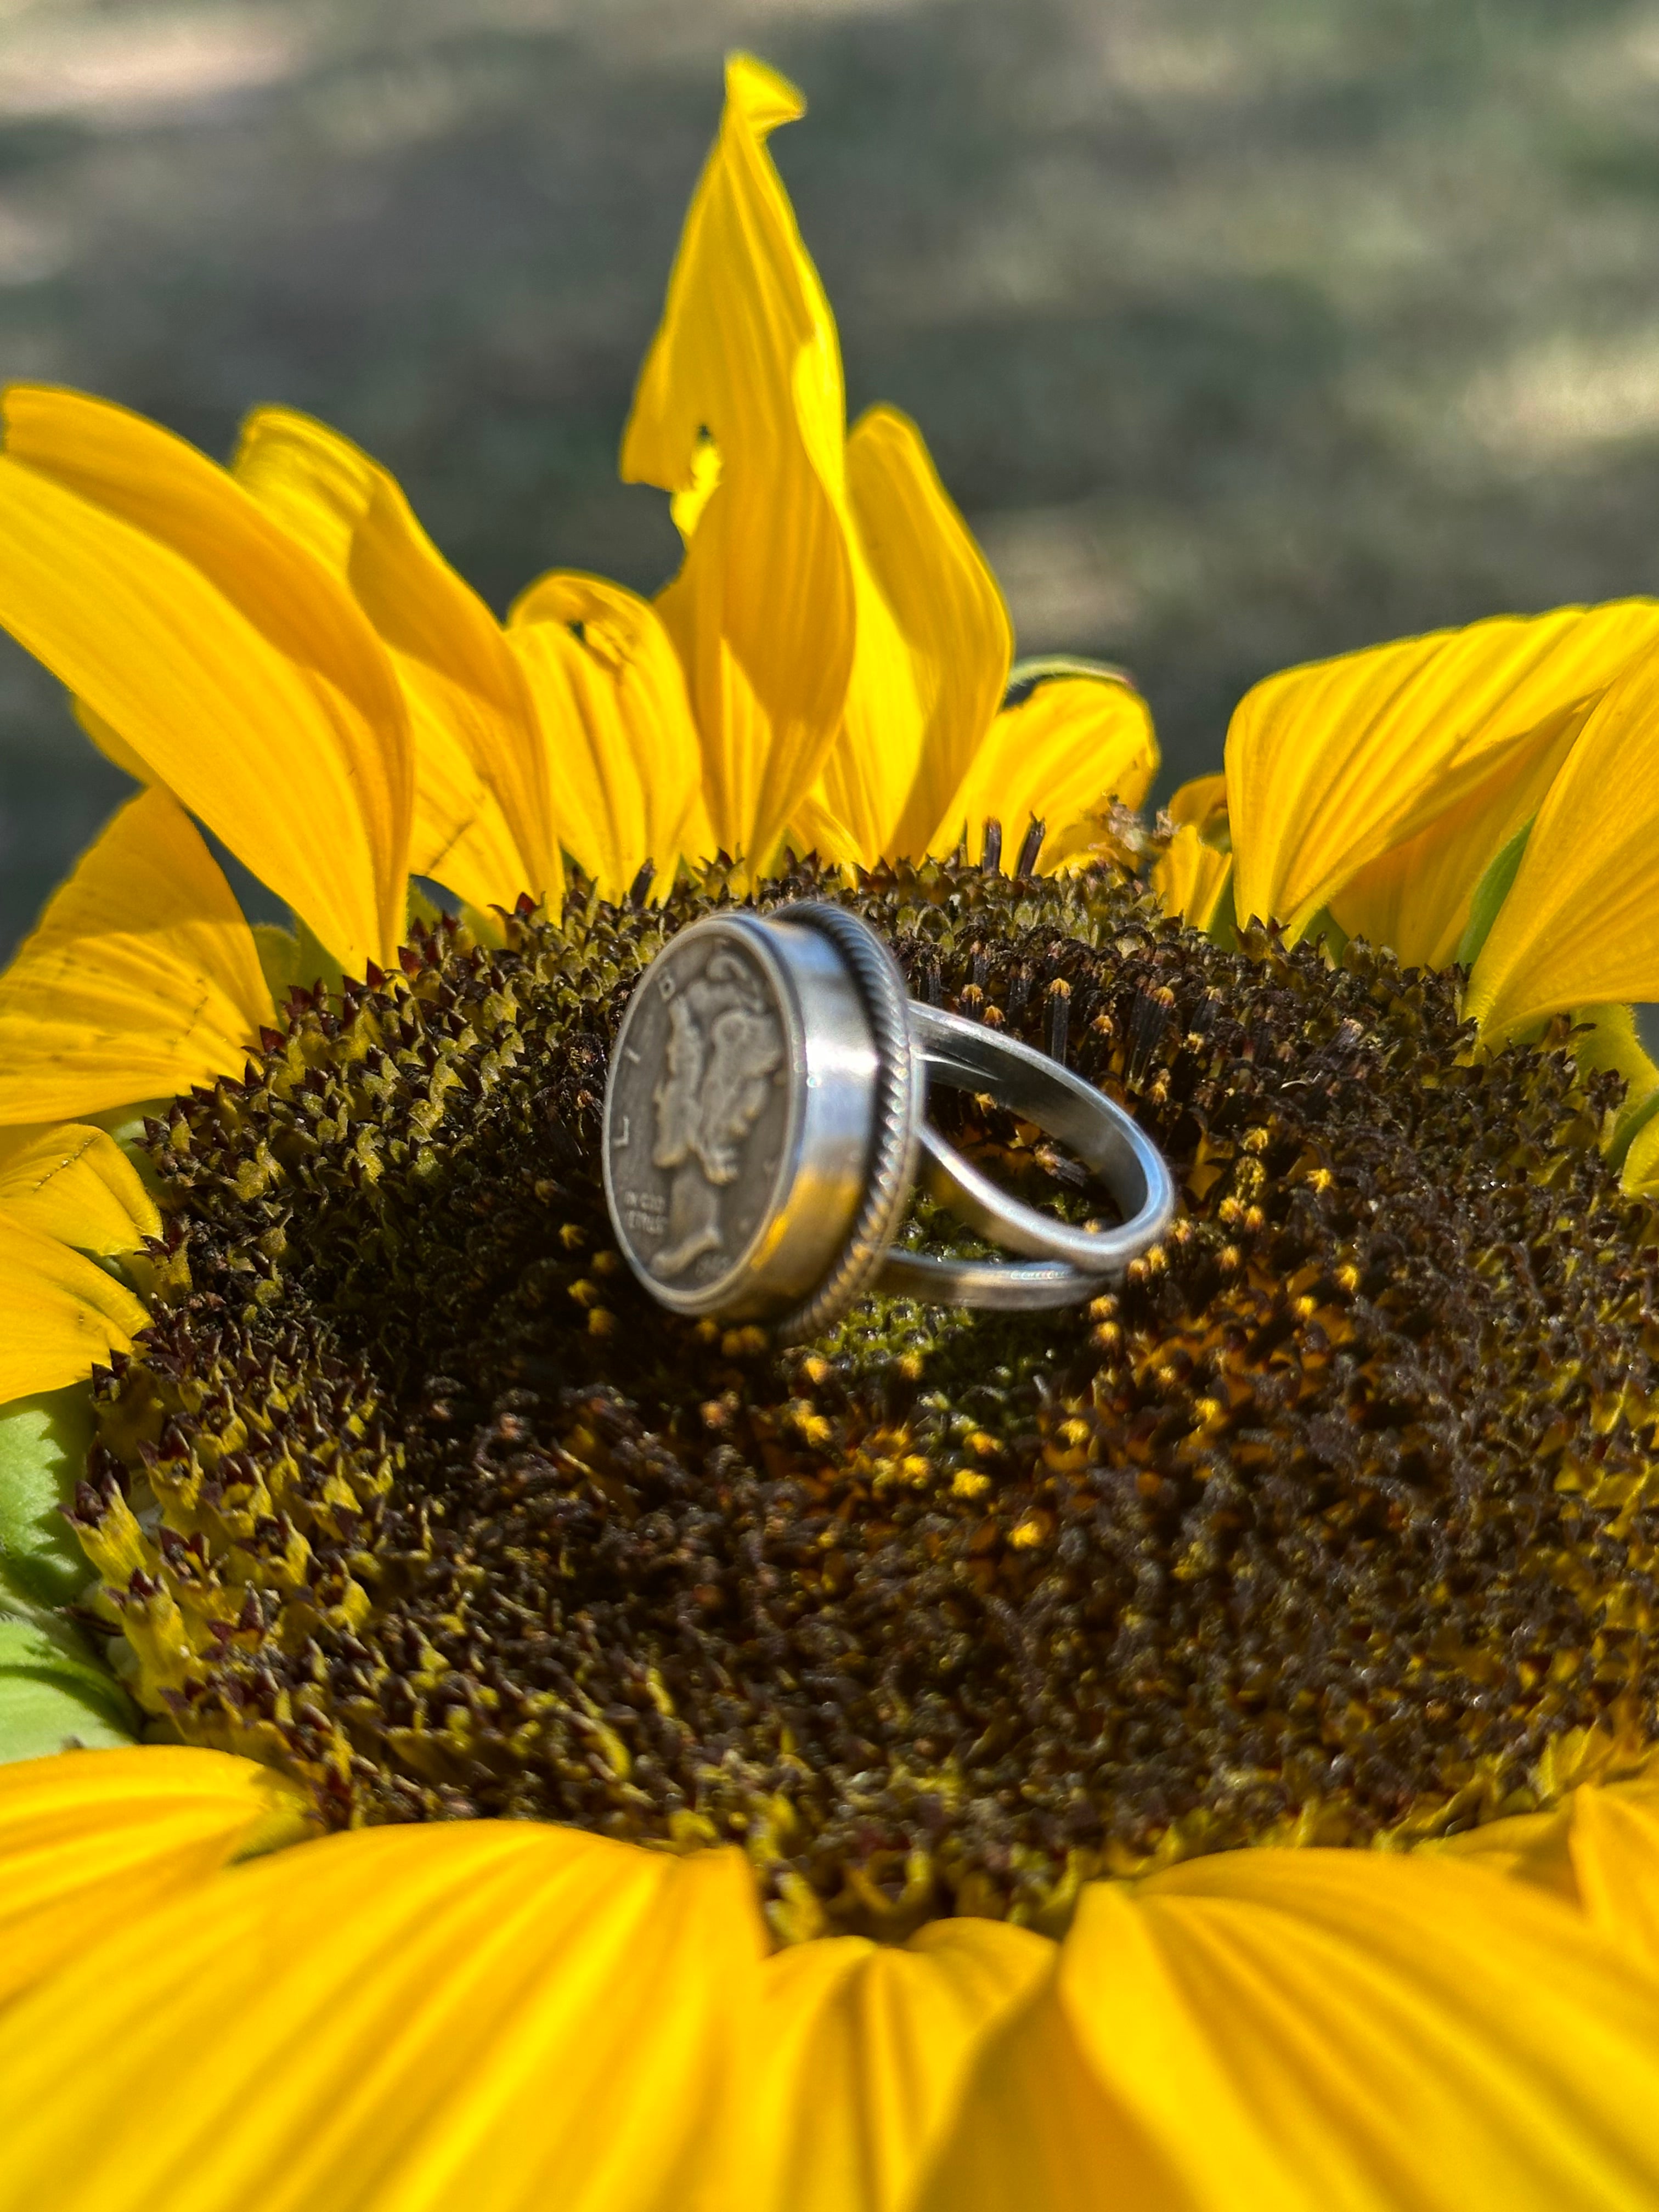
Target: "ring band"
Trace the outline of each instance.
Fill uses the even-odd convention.
[[[1071,1071],[1002,1032],[910,1000],[896,961],[877,934],[846,908],[803,902],[761,915],[734,908],[693,924],[665,945],[635,987],[613,1046],[605,1103],[603,1161],[606,1200],[623,1255],[659,1302],[686,1316],[768,1320],[787,1340],[817,1334],[857,1299],[877,1289],[939,1303],[1015,1310],[1066,1305],[1092,1297],[1163,1233],[1174,1212],[1175,1188],[1163,1156],[1121,1107]],[[1103,1180],[1125,1218],[1118,1228],[1079,1229],[1024,1204],[978,1170],[922,1120],[930,1082],[982,1094],[1063,1142]],[[935,1200],[1022,1261],[947,1259],[891,1248],[921,1173]]]

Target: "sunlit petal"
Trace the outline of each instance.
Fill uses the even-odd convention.
[[[389,661],[346,591],[222,470],[170,434],[112,404],[53,389],[13,386],[4,396],[4,451],[0,455],[0,620],[272,889],[289,902],[338,958],[354,966],[389,956],[400,937],[414,781],[406,714]]]
[[[1006,690],[1012,647],[1012,630],[994,577],[940,482],[915,424],[893,409],[878,406],[861,417],[848,439],[847,465],[859,580],[857,647],[842,729],[824,768],[823,791],[832,813],[853,828],[864,861],[925,853],[995,716]]]
[[[1054,1986],[984,2052],[945,2172],[963,2189],[927,2201],[972,2209],[997,2202],[974,2178],[1025,2157],[1045,2182],[1016,2200],[1033,2206],[1195,2212],[1321,2212],[1337,2203],[1353,2212],[1556,2212],[1565,2205],[1630,2212],[1659,2196],[1659,2149],[1649,2119],[1659,2097],[1659,1982],[1573,1905],[1529,1884],[1443,1856],[1249,1850],[1196,1860],[1137,1887],[1099,1883],[1086,1890]],[[977,2100],[994,2072],[1028,2080],[1035,2054],[1056,2073],[1064,2094],[1048,2100],[1036,2084],[1024,2112],[1002,2097],[988,2121]],[[1063,2028],[1096,2087],[1093,2106],[1068,2075]]]
[[[1208,931],[1230,886],[1233,863],[1231,854],[1206,842],[1190,822],[1178,826],[1168,848],[1154,864],[1150,880],[1166,913],[1183,920],[1194,928]]]
[[[179,1893],[194,1888],[237,1854],[314,1835],[301,1793],[268,1768],[215,1752],[179,1747],[148,1747],[53,1757],[0,1768],[0,1999],[8,1997]]]
[[[1218,831],[1228,825],[1225,773],[1218,772],[1191,779],[1178,788],[1169,802],[1166,811],[1177,826],[1190,826],[1207,839],[1215,839]]]
[[[201,836],[167,791],[157,787],[140,794],[117,814],[50,902],[40,925],[0,979],[0,1122],[34,1122],[89,1113],[178,1092],[243,1070],[248,1048],[276,1017],[251,931]]]
[[[1506,750],[1499,770],[1416,834],[1358,870],[1330,900],[1331,913],[1345,933],[1392,949],[1403,966],[1446,967],[1457,958],[1476,888],[1492,861],[1534,817],[1583,728],[1593,701],[1565,717],[1553,717],[1536,732]]]
[[[556,892],[561,879],[548,762],[525,685],[493,615],[431,544],[392,476],[339,434],[311,418],[283,408],[258,410],[245,423],[233,467],[238,483],[344,581],[389,653],[410,706],[416,769],[416,834],[410,857],[412,872],[436,878],[473,902],[511,904],[520,892]]]
[[[1659,997],[1659,903],[1654,897],[1654,855],[1659,827],[1659,747],[1653,739],[1659,713],[1659,651],[1634,661],[1600,700],[1541,804],[1517,872],[1471,974],[1465,1007],[1488,1034],[1505,1035],[1541,1015],[1583,1002],[1651,1000]]]
[[[0,1403],[36,1392],[55,1389],[87,1376],[94,1363],[106,1360],[111,1351],[130,1351],[133,1336],[148,1324],[149,1314],[133,1293],[93,1260],[49,1236],[0,1213]]]
[[[758,2166],[753,2206],[783,2212],[898,2212],[955,2120],[975,2056],[1001,2021],[1053,1970],[1054,1946],[1034,1935],[995,1923],[957,1918],[932,1923],[902,1948],[851,1938],[811,1942],[787,1949],[768,1963],[762,1980],[760,2082],[745,2100]]]
[[[132,1252],[161,1230],[160,1213],[131,1163],[104,1130],[68,1123],[52,1127],[14,1146],[0,1145],[0,1213],[26,1227],[55,1237],[81,1251],[103,1257]]]
[[[165,2204],[170,2212],[651,2212],[684,2203],[719,2150],[733,2044],[750,1996],[762,1942],[749,1873],[736,1853],[685,1862],[528,1820],[386,1828],[327,1838],[235,1869],[100,1944],[22,1998],[0,2022],[0,2205],[8,2212],[106,2212],[110,2204]],[[118,2064],[86,2063],[88,2021]]]
[[[844,396],[833,319],[764,143],[771,130],[804,112],[800,96],[779,76],[745,56],[729,61],[722,128],[689,213],[660,326],[642,369],[623,447],[623,477],[699,497],[696,513],[683,500],[679,520],[691,532],[684,566],[659,605],[684,666],[702,744],[712,832],[724,848],[764,866],[817,775],[840,725],[854,648],[854,580],[845,519]],[[718,481],[706,457],[709,439],[719,453]]]
[[[1157,771],[1159,753],[1146,704],[1127,678],[1108,669],[1082,673],[1076,663],[1054,663],[1013,672],[1013,702],[1000,711],[928,841],[928,851],[943,854],[965,838],[970,859],[981,856],[987,821],[1002,823],[1004,867],[1012,865],[1031,818],[1047,825],[1039,865],[1046,871],[1088,849],[1099,836],[1102,819],[1114,798],[1130,808],[1140,805]]]
[[[599,577],[556,571],[540,579],[514,605],[507,636],[526,678],[555,773],[562,842],[607,897],[625,893],[647,860],[655,865],[659,890],[670,888],[679,858],[711,858],[713,847],[702,796],[702,758],[679,659],[655,610],[638,596]]]
[[[1279,920],[1293,937],[1366,865],[1506,771],[1518,772],[1659,635],[1659,604],[1635,599],[1590,609],[1565,608],[1538,617],[1500,617],[1289,670],[1257,684],[1237,708],[1227,736],[1226,777],[1237,872],[1236,900],[1241,919]]]

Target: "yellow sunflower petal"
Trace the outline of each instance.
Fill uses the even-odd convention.
[[[58,1965],[183,1891],[192,1889],[236,1855],[314,1834],[301,1793],[268,1768],[215,1752],[147,1746],[130,1750],[63,1754],[0,1768],[0,2000],[10,1997]]]
[[[111,1351],[129,1351],[134,1336],[150,1318],[140,1301],[94,1261],[50,1237],[0,1213],[0,1402],[60,1388],[87,1376],[94,1363],[106,1361]]]
[[[1218,772],[1192,779],[1178,788],[1170,801],[1166,811],[1177,826],[1191,825],[1201,836],[1210,837],[1229,822],[1225,774]]]
[[[389,652],[408,702],[416,756],[416,835],[410,858],[412,872],[434,877],[473,902],[511,904],[521,892],[555,893],[562,880],[546,752],[525,684],[494,616],[433,546],[393,477],[349,441],[319,422],[289,410],[265,407],[247,418],[232,467],[239,483],[343,580]]]
[[[975,2056],[1006,2014],[1026,1998],[1053,1967],[1055,1948],[1045,1939],[1000,1923],[961,1919],[933,1923],[903,1948],[850,1938],[809,1942],[779,1954],[764,1968],[758,2021],[763,2057],[759,2086],[745,2097],[758,2169],[749,2203],[787,2212],[896,2212],[909,2204],[913,2185],[952,2126]]]
[[[925,853],[992,723],[1006,688],[1012,647],[1012,631],[1000,590],[967,526],[940,483],[919,429],[896,410],[872,407],[854,426],[847,447],[847,473],[860,579],[857,647],[841,734],[824,767],[823,788],[828,805],[855,833],[864,860]]]
[[[959,2105],[959,2118],[915,2194],[915,2212],[1224,2212],[1193,2195],[1178,2170],[1109,2093],[1083,2053],[1051,1978],[1024,2007],[1013,2009],[982,2045]],[[1225,2212],[1281,2212],[1243,2195],[1224,2203]]]
[[[1515,878],[1472,971],[1465,1007],[1487,1033],[1501,1036],[1540,1016],[1582,1002],[1650,1000],[1659,996],[1659,907],[1653,897],[1653,856],[1659,824],[1659,747],[1653,739],[1659,704],[1659,652],[1649,652],[1630,665],[1598,702],[1541,804]]]
[[[1286,671],[1255,685],[1236,710],[1227,738],[1226,769],[1240,919],[1279,920],[1296,936],[1359,869],[1515,765],[1515,748],[1527,759],[1659,635],[1659,604],[1635,599],[1586,610],[1570,607],[1534,618],[1501,617]]]
[[[1154,864],[1151,882],[1166,913],[1182,919],[1198,930],[1208,930],[1230,886],[1233,863],[1231,855],[1206,842],[1192,823],[1180,823],[1167,849]]]
[[[1076,663],[1035,665],[1024,689],[1019,668],[1012,672],[1017,702],[1001,708],[937,825],[927,850],[942,854],[965,836],[971,858],[982,853],[985,823],[992,818],[1002,823],[1004,866],[1011,866],[1032,817],[1047,825],[1039,865],[1046,872],[1090,847],[1099,820],[1114,797],[1130,808],[1140,805],[1157,771],[1159,756],[1149,710],[1127,678],[1107,670],[1081,673]]]
[[[1659,1805],[1651,1792],[1589,1787],[1573,1793],[1567,1842],[1580,1900],[1587,1917],[1613,1942],[1651,1971],[1659,1972]]]
[[[179,439],[116,406],[66,392],[15,386],[4,396],[4,452],[0,453],[0,621],[64,682],[351,966],[389,956],[401,933],[413,780],[406,713],[390,665],[372,631],[339,584],[221,470]]]
[[[55,1126],[0,1152],[0,1214],[85,1253],[106,1257],[138,1250],[144,1238],[159,1234],[161,1216],[132,1164],[104,1130],[75,1124]]]
[[[1016,2200],[1044,2211],[1088,2205],[1116,2211],[1261,2212],[1629,2212],[1659,2201],[1659,1982],[1568,1905],[1531,1886],[1443,1856],[1255,1850],[1195,1861],[1137,1887],[1097,1883],[1086,1890],[1054,1986],[981,2061],[950,2158],[964,2176],[999,2154],[976,2100],[995,2060],[1012,2070],[1027,2038],[1058,2063],[1057,2021],[1068,2027],[1102,2100],[1093,2118],[1073,2088],[1058,2113],[1040,2100],[1002,2122],[1034,2161],[1073,2176],[1072,2192],[1030,2191]],[[1151,2172],[1125,2181],[1080,2130],[1111,2122],[1142,2148]],[[967,2193],[937,2201],[973,2208],[995,2200]]]
[[[659,890],[669,889],[678,859],[712,857],[713,847],[702,802],[701,753],[679,659],[654,608],[632,592],[596,576],[553,571],[528,588],[510,610],[507,636],[534,700],[545,744],[555,766],[562,841],[607,898],[624,894],[647,860],[655,864]]]
[[[200,835],[166,790],[149,788],[121,808],[49,903],[40,925],[0,979],[0,1123],[30,1122],[85,1114],[173,1094],[243,1071],[248,1046],[276,1018],[252,933]]]
[[[854,580],[845,519],[843,389],[833,318],[764,143],[771,130],[804,112],[802,99],[784,80],[745,55],[729,60],[721,131],[690,210],[660,325],[642,369],[621,453],[624,481],[652,483],[672,492],[707,491],[699,512],[679,511],[690,535],[682,569],[659,604],[684,663],[702,744],[711,829],[721,846],[759,868],[770,861],[800,799],[812,786],[840,724],[854,647]],[[718,479],[704,458],[711,437],[719,456]]]
[[[105,1942],[28,1994],[0,2022],[0,2205],[7,2212],[106,2212],[110,2205],[164,2205],[173,2212],[646,2212],[685,2203],[717,2147],[741,2009],[750,2002],[762,1943],[749,1874],[736,1853],[684,1862],[534,1822],[483,1822],[372,1831],[328,1838],[236,1869]],[[117,2063],[87,2063],[88,2021]]]
[[[1506,749],[1502,767],[1457,804],[1440,813],[1428,826],[1360,868],[1330,900],[1331,913],[1344,932],[1393,949],[1403,966],[1445,967],[1455,960],[1470,918],[1474,895],[1491,862],[1534,815],[1576,741],[1594,702],[1589,701],[1566,715],[1550,717],[1540,731]]]

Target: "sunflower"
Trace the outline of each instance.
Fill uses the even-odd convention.
[[[275,408],[253,416],[228,471],[120,409],[60,390],[10,389],[0,461],[0,620],[66,684],[87,733],[139,781],[0,980],[0,2208],[759,2207],[842,2212],[1659,2205],[1659,1785],[1648,1778],[1659,1689],[1659,1084],[1629,1009],[1659,993],[1650,850],[1659,810],[1659,605],[1643,600],[1482,623],[1272,677],[1238,707],[1220,773],[1139,818],[1158,760],[1145,702],[1115,670],[1012,659],[999,591],[908,419],[877,407],[847,431],[835,325],[765,146],[799,96],[739,56],[623,440],[623,475],[670,493],[684,558],[654,602],[586,574],[543,576],[498,623],[432,547],[389,475],[323,425]],[[889,937],[918,992],[1041,1043],[1125,1101],[1176,1167],[1182,1214],[1116,1292],[1061,1316],[979,1318],[877,1299],[804,1348],[653,1309],[611,1245],[595,1164],[607,1041],[637,974],[672,932],[725,901],[846,898]],[[985,1100],[954,1100],[952,1133],[1032,1196],[1086,1214],[1073,1165]],[[291,929],[247,924],[209,836],[289,904]],[[951,1238],[923,1202],[907,1235]]]

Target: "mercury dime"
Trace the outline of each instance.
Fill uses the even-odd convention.
[[[718,921],[683,934],[657,959],[629,1007],[613,1052],[605,1117],[605,1171],[612,1217],[629,1262],[665,1304],[689,1314],[722,1310],[739,1295],[756,1250],[787,1189],[799,1133],[801,1098],[799,1036],[786,981],[759,935],[736,921]]]

